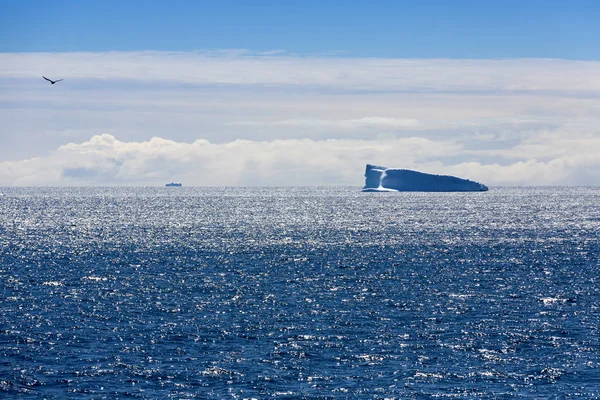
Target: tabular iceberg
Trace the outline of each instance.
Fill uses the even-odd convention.
[[[367,164],[365,174],[366,180],[363,192],[405,191],[440,192],[454,192],[487,191],[488,187],[480,183],[469,180],[451,176],[429,174],[411,170],[403,169],[395,169]]]

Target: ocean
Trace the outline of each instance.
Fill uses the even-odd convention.
[[[600,188],[498,187],[479,193],[361,193],[359,187],[243,188],[2,188],[0,199],[0,397],[27,399],[188,399],[415,399],[438,398],[600,398]]]

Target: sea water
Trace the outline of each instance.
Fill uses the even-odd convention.
[[[62,399],[173,398],[262,399],[551,398],[600,398],[600,188],[496,188],[480,193],[363,193],[357,188],[3,188],[0,200],[0,397]]]

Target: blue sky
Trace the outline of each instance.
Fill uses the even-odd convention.
[[[320,185],[362,185],[365,163],[464,177],[489,185],[599,185],[600,171],[600,0],[556,0],[288,1],[154,1],[73,0],[55,1],[0,0],[0,186],[89,185],[161,185],[180,180],[187,186]],[[51,86],[42,76],[64,80]]]
[[[138,51],[143,50],[179,51],[240,48],[258,51],[285,50],[291,53],[304,55],[339,51],[354,57],[448,58],[506,58],[525,57],[600,60],[600,2],[593,0],[521,0],[483,1],[479,0],[365,1],[348,0],[340,1],[309,0],[297,1],[234,1],[230,0],[208,1],[180,0],[168,1],[97,1],[59,0],[50,2],[0,0],[0,52]]]

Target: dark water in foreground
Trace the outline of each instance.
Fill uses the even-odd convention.
[[[0,188],[0,285],[0,397],[65,399],[134,398],[312,399],[499,398],[600,398],[600,188],[494,188],[484,193],[360,193],[358,188],[215,189],[201,188],[34,189]]]

